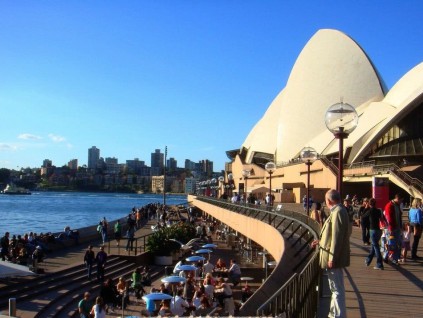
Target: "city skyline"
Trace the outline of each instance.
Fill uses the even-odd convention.
[[[118,164],[128,164],[128,160],[130,162],[136,161],[143,164],[147,167],[152,168],[164,168],[164,153],[162,153],[160,149],[156,149],[150,153],[151,156],[150,165],[147,164],[147,161],[140,158],[127,158],[120,161],[118,157],[112,156],[101,156],[101,149],[96,146],[91,146],[93,147],[88,148],[87,162],[86,167],[89,169],[95,169],[99,160],[102,160],[105,164],[109,163]],[[213,167],[213,162],[205,158],[195,161],[185,157],[183,165],[182,167],[174,157],[170,157],[166,159],[166,166],[169,171],[176,168],[186,168],[190,170],[194,170],[194,167],[186,167],[187,161],[190,163],[200,165],[204,164],[206,162]],[[29,168],[50,167],[54,166],[56,167],[67,166],[71,165],[75,166],[75,159],[78,166],[83,166],[86,164],[80,164],[80,158],[72,158],[68,160],[68,162],[62,165],[56,165],[50,158],[45,158],[41,164],[37,166],[31,167],[18,167],[19,169],[24,168]],[[159,158],[156,163],[154,159],[157,155]],[[76,170],[76,166],[72,169]]]
[[[89,3],[57,2],[3,1],[0,6],[0,105],[2,112],[2,134],[0,138],[0,167],[12,169],[38,166],[48,157],[57,166],[66,165],[70,159],[79,158],[80,165],[88,164],[86,152],[93,144],[102,149],[103,157],[136,158],[147,161],[152,150],[168,146],[168,154],[181,164],[185,158],[207,158],[214,162],[214,170],[221,171],[228,160],[225,151],[239,148],[255,124],[262,118],[272,101],[285,85],[297,57],[303,46],[316,31],[323,28],[337,29],[352,37],[364,48],[390,89],[404,74],[422,61],[422,29],[419,22],[423,4],[417,0],[399,4],[385,1],[342,3],[312,2],[286,3],[278,1],[190,2],[134,2],[118,3],[93,1]]]

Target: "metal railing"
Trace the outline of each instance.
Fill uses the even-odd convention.
[[[388,164],[374,165],[374,161],[369,161],[367,162],[359,163],[347,166],[345,166],[344,171],[344,176],[357,175],[353,172],[361,168],[369,168],[369,170],[366,170],[366,176],[376,175],[383,174],[390,174],[394,175],[405,183],[409,187],[413,187],[419,192],[423,194],[423,183],[419,179],[411,177],[410,175],[403,171],[395,164]]]
[[[256,312],[257,316],[278,316],[283,314],[287,317],[313,317],[316,315],[319,298],[319,293],[320,271],[318,254],[318,250],[310,250],[301,257],[299,263],[293,267],[301,272],[295,272],[266,302],[259,306]],[[283,227],[282,234],[289,229],[290,233],[288,239],[291,239],[291,246],[297,245],[296,249],[298,254],[308,246],[313,239],[317,239],[320,232],[320,225],[306,215],[298,212],[281,209],[277,211],[270,207],[262,206],[235,204],[220,200],[208,197],[196,197],[200,200],[246,216],[255,218],[272,225],[279,230]],[[283,266],[286,264],[279,264]]]
[[[116,255],[123,255],[128,256],[140,254],[144,252],[146,252],[146,245],[148,238],[153,233],[149,233],[151,234],[148,234],[133,238],[132,251],[131,248],[127,249],[127,245],[129,238],[125,237],[123,237],[120,241],[120,243],[124,243],[125,244],[120,244],[116,247],[112,247],[113,244],[115,244],[115,240],[108,240],[107,247],[108,251],[106,253],[111,254],[112,249],[116,249],[117,251]]]
[[[272,316],[272,317],[285,315],[283,317],[315,317],[316,315],[319,298],[319,286],[321,269],[320,271],[318,254],[316,252],[300,273],[295,273],[278,291],[257,309],[256,316]]]

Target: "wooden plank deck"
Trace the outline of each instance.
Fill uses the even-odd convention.
[[[370,246],[363,246],[361,239],[361,228],[354,227],[350,242],[351,250],[351,265],[344,272],[344,279],[346,291],[347,312],[348,318],[354,318],[358,317],[365,318],[382,317],[386,318],[393,317],[423,317],[423,260],[412,261],[408,258],[406,263],[396,266],[389,264],[384,264],[384,270],[374,270],[375,258],[368,268],[365,266],[364,261],[370,250]],[[327,284],[327,277],[323,275],[323,291],[318,314],[318,317],[326,317],[329,309],[330,295]],[[418,255],[423,256],[423,249],[419,248]]]

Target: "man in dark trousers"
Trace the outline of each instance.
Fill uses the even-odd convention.
[[[105,268],[107,260],[107,254],[104,250],[104,247],[102,246],[101,245],[100,250],[97,254],[95,259],[97,264],[97,279],[99,282],[103,282],[104,280]]]
[[[90,281],[91,280],[92,266],[94,265],[95,259],[95,255],[93,250],[92,249],[92,245],[89,245],[88,248],[85,253],[84,258],[84,262],[87,268],[87,277]]]

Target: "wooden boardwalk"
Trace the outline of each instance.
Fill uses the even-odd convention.
[[[370,250],[370,246],[363,246],[361,238],[361,228],[354,227],[350,242],[351,250],[351,265],[344,272],[344,278],[346,291],[347,311],[348,318],[362,317],[374,318],[381,317],[385,318],[394,317],[423,317],[423,260],[412,261],[408,258],[406,263],[396,266],[389,264],[384,264],[384,271],[372,269],[375,265],[375,258],[368,268],[366,267],[364,261]],[[323,275],[323,294],[321,299],[318,317],[327,317],[330,300],[330,294],[327,284],[327,277]],[[418,255],[423,256],[423,248],[419,248]]]

